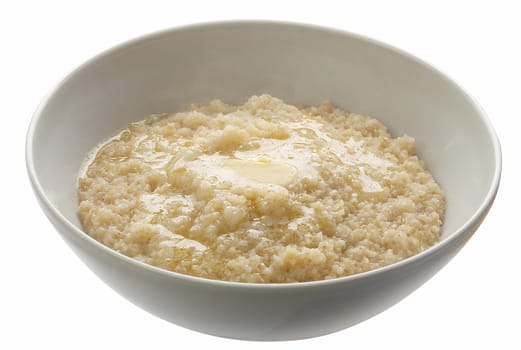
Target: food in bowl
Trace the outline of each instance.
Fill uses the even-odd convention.
[[[432,277],[462,249],[480,226],[493,204],[501,177],[501,148],[490,120],[476,102],[452,80],[421,60],[383,43],[341,31],[300,24],[254,21],[194,24],[145,36],[115,47],[80,66],[50,92],[36,110],[27,134],[26,153],[27,169],[32,187],[44,213],[70,248],[101,280],[131,302],[156,316],[188,329],[223,337],[248,340],[290,340],[320,336],[341,330],[373,317],[403,299]],[[320,96],[328,97],[341,107],[380,118],[396,137],[405,134],[415,136],[419,154],[443,190],[445,203],[442,233],[437,243],[419,254],[380,269],[345,277],[311,282],[271,284],[259,283],[237,283],[190,276],[155,267],[123,255],[88,236],[81,228],[77,213],[78,203],[77,189],[72,179],[77,178],[81,162],[91,148],[112,133],[153,112],[180,111],[179,107],[207,97],[220,97],[225,101],[236,103],[260,90],[272,91],[300,103],[315,104]]]
[[[100,242],[132,258],[172,271],[206,278],[241,282],[268,283],[302,282],[335,278],[360,273],[388,265],[419,253],[435,243],[440,235],[444,211],[444,198],[440,188],[414,151],[414,139],[408,136],[393,138],[382,124],[373,118],[340,110],[327,101],[317,106],[298,107],[268,95],[250,97],[245,104],[237,106],[214,100],[205,104],[194,104],[183,112],[155,115],[133,124],[99,146],[86,161],[79,179],[79,219],[85,231]]]

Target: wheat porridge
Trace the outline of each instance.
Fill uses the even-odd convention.
[[[418,253],[434,244],[440,236],[445,201],[439,187],[415,154],[413,138],[406,136],[392,138],[381,123],[372,118],[340,110],[328,102],[312,107],[296,107],[268,95],[252,96],[244,105],[232,106],[218,100],[192,106],[183,112],[150,116],[143,121],[134,123],[101,145],[87,163],[79,179],[79,217],[84,230],[98,241],[132,258],[169,270],[212,279],[260,283],[299,282],[334,278],[367,271],[393,263]]]

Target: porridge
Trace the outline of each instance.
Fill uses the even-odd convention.
[[[414,255],[434,244],[440,235],[444,209],[444,199],[440,189],[414,152],[414,140],[407,136],[392,138],[383,125],[375,119],[341,110],[326,101],[318,106],[296,107],[268,95],[252,96],[244,105],[234,106],[215,100],[205,104],[192,105],[184,112],[153,115],[143,121],[134,123],[106,142],[87,160],[79,179],[79,216],[82,226],[89,235],[111,248],[137,260],[176,272],[213,279],[260,283],[300,282],[335,278],[375,269]]]

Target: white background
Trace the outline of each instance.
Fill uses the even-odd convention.
[[[0,349],[66,348],[83,349],[125,348],[166,349],[171,348],[209,346],[219,349],[265,348],[280,349],[323,349],[337,347],[356,349],[385,349],[521,348],[520,332],[521,320],[521,233],[518,225],[521,190],[519,118],[521,110],[521,11],[511,2],[423,2],[387,1],[333,2],[322,0],[310,2],[258,1],[226,1],[202,2],[193,0],[143,3],[98,1],[80,2],[48,1],[20,1],[0,4],[0,73],[1,153],[0,314]],[[313,23],[342,29],[372,37],[403,49],[427,61],[452,77],[477,99],[489,115],[502,143],[504,160],[502,181],[496,202],[485,222],[468,244],[441,272],[410,296],[384,313],[351,328],[331,335],[302,341],[279,343],[250,343],[207,336],[175,326],[144,312],[122,298],[101,282],[76,258],[47,221],[37,205],[29,186],[24,164],[24,137],[31,115],[42,98],[64,75],[95,54],[125,40],[161,29],[191,23],[223,19],[274,19]]]

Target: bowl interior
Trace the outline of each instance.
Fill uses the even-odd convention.
[[[72,223],[80,228],[76,213],[76,181],[79,168],[86,154],[97,144],[129,123],[153,113],[176,111],[190,103],[218,97],[228,102],[239,103],[254,94],[269,93],[290,103],[316,104],[327,98],[344,109],[372,116],[383,122],[395,136],[407,134],[416,138],[418,153],[441,186],[446,196],[446,214],[442,239],[446,238],[464,224],[481,205],[494,182],[494,175],[498,160],[493,132],[477,107],[454,83],[430,67],[403,53],[363,38],[339,32],[306,26],[277,23],[252,23],[225,23],[195,26],[168,31],[135,40],[111,50],[89,61],[66,78],[42,104],[29,134],[30,142],[28,151],[32,156],[36,178],[50,202]]]

